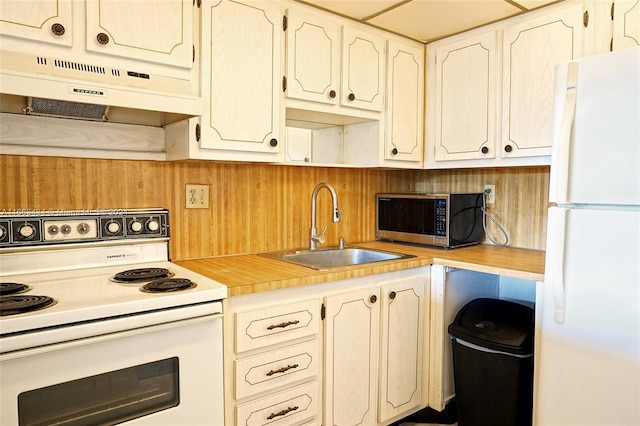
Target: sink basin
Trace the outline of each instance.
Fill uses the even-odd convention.
[[[264,253],[262,255],[318,270],[324,270],[343,267],[366,264],[383,261],[415,257],[415,256],[364,248],[354,247],[346,247],[341,249],[337,247],[330,247],[325,249],[313,250],[304,250]]]

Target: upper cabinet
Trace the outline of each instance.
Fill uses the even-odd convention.
[[[481,167],[549,164],[552,138],[553,96],[555,64],[582,57],[583,8],[581,4],[570,3],[549,8],[482,29],[433,43],[428,47],[427,120],[425,168],[452,167]]]
[[[86,31],[86,46],[89,51],[166,64],[187,68],[191,68],[194,61],[195,51],[192,28],[193,16],[193,0],[164,0],[160,2],[151,2],[111,0],[86,1],[87,26]]]
[[[14,1],[2,0],[0,4],[0,34],[42,42],[51,43],[63,46],[71,46],[73,39],[72,6],[72,0],[60,0],[44,1],[30,0]]]
[[[575,5],[569,8],[512,25],[504,29],[502,49],[502,125],[501,142],[498,147],[502,157],[547,156],[551,154],[555,67],[558,63],[576,59],[582,56],[582,40],[583,16],[582,5]]]
[[[287,98],[344,106],[379,112],[384,109],[384,39],[371,31],[367,32],[340,25],[334,20],[296,8],[289,8],[285,19],[286,37],[286,81],[285,91]],[[313,105],[307,105],[307,109],[314,109]],[[334,108],[332,112],[340,112]],[[341,112],[346,115],[350,113]]]
[[[383,152],[382,156],[385,165],[398,166],[398,162],[402,162],[409,167],[420,167],[423,154],[424,80],[424,47],[393,39],[387,41],[387,102],[385,112],[385,132]]]
[[[0,34],[23,39],[68,47],[75,46],[83,51],[112,55],[119,57],[191,69],[194,63],[196,51],[194,43],[194,6],[192,0],[167,0],[152,3],[139,1],[125,2],[118,0],[104,0],[98,1],[56,0],[47,1],[35,0],[2,0],[0,4]],[[13,45],[4,43],[3,49],[16,49]],[[80,35],[86,35],[86,40],[80,40]]]
[[[297,10],[288,10],[286,17],[286,97],[332,104],[338,104],[339,80],[339,31],[337,23],[314,16],[309,16]]]
[[[203,3],[203,18],[202,23],[203,45],[202,61],[204,112],[201,118],[201,131],[199,136],[200,158],[257,161],[279,161],[282,157],[280,146],[282,127],[280,76],[281,72],[281,11],[278,5],[264,1],[240,1],[222,0]]]
[[[384,107],[384,66],[385,62],[384,47],[384,39],[373,34],[345,26],[342,27],[342,87],[340,101],[342,105],[374,111],[382,111]]]
[[[435,161],[487,158],[495,158],[494,142],[495,138],[496,102],[496,32],[493,31],[438,47],[436,51],[436,70],[435,112],[437,117],[435,124]]]
[[[640,45],[640,1],[636,0],[614,0],[612,17],[613,19],[613,30],[612,49],[617,50]]]

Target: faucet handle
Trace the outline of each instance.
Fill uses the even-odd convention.
[[[319,235],[314,234],[311,238],[318,243],[322,244],[323,243],[324,243],[326,239],[325,235],[326,229],[327,231],[327,226],[325,226],[322,231]]]

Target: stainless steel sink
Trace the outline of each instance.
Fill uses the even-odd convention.
[[[295,250],[279,252],[261,253],[261,255],[303,266],[319,270],[325,270],[350,266],[367,264],[377,262],[415,257],[416,256],[357,247],[347,247],[343,248],[335,247],[329,247],[324,249],[312,250]]]

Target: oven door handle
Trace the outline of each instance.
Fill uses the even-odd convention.
[[[126,330],[109,333],[80,339],[46,345],[32,348],[5,353],[0,356],[0,362],[12,359],[22,358],[39,354],[61,350],[117,339],[159,331],[211,321],[222,319],[223,314],[212,314],[191,318]]]

